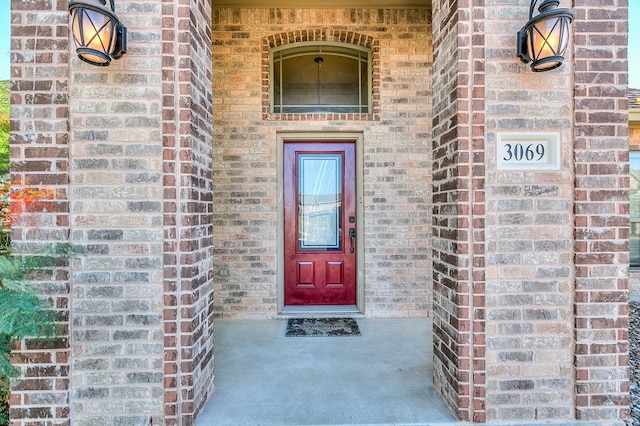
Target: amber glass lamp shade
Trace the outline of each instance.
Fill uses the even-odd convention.
[[[533,14],[535,6],[540,0],[532,0],[530,8],[529,21],[518,33],[518,56],[524,64],[531,62],[531,69],[535,72],[549,71],[562,65],[565,53],[569,44],[569,26],[574,17],[573,11],[569,9],[558,8],[560,0],[543,0],[538,9],[539,13],[534,18]]]
[[[77,54],[80,59],[88,63],[99,66],[108,66],[112,59],[119,59],[126,51],[126,27],[119,20],[116,15],[113,0],[109,0],[110,7],[106,7],[106,0],[71,0],[69,4],[72,32]]]

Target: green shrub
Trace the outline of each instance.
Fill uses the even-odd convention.
[[[53,267],[66,264],[73,251],[68,244],[61,244],[47,248],[42,255],[26,256],[0,256],[0,426],[8,423],[9,405],[8,400],[10,379],[14,378],[19,376],[19,370],[10,363],[12,345],[26,337],[51,341],[55,335],[55,314],[45,300],[41,299],[33,288],[26,283],[36,274],[49,273]]]
[[[51,311],[45,309],[42,302],[31,288],[23,284],[21,285],[3,282],[0,288],[0,425],[8,423],[9,406],[8,401],[10,379],[18,376],[19,372],[10,362],[11,348],[14,341],[18,341],[27,336],[42,336],[51,337],[54,332],[54,319]],[[9,258],[5,256],[0,256],[0,265]]]

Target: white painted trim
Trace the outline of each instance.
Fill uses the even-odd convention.
[[[283,315],[285,309],[284,300],[284,260],[283,256],[284,250],[284,208],[283,204],[284,190],[283,156],[284,148],[284,142],[290,140],[312,140],[316,142],[355,141],[356,169],[356,220],[358,234],[356,248],[357,263],[356,280],[356,308],[359,313],[365,314],[364,298],[365,290],[365,261],[364,257],[365,237],[364,206],[363,200],[364,144],[364,135],[360,132],[288,132],[284,131],[277,134],[277,200],[278,204],[277,221],[277,305],[278,315]],[[318,311],[318,307],[309,306],[309,313],[312,314]],[[297,310],[305,308],[301,307]]]

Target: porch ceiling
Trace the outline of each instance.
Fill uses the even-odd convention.
[[[251,8],[289,8],[293,7],[298,8],[401,8],[405,7],[410,8],[431,8],[432,0],[347,0],[343,1],[339,0],[313,0],[309,1],[283,0],[269,0],[265,1],[259,0],[211,0],[213,8],[220,7]]]

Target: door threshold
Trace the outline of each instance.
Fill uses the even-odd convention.
[[[318,318],[337,317],[335,316],[348,317],[364,317],[363,313],[359,311],[356,305],[290,305],[285,307],[278,315],[278,318],[305,318],[309,317]]]

